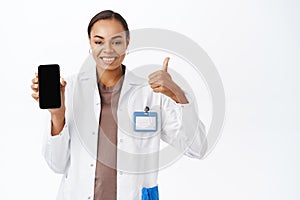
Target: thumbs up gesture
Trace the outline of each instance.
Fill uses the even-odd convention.
[[[161,93],[171,98],[177,103],[185,104],[188,103],[183,91],[182,90],[172,79],[172,78],[168,72],[168,63],[170,59],[169,57],[166,57],[164,61],[162,70],[159,70],[154,72],[148,76],[149,80],[148,81],[150,85],[154,92]]]

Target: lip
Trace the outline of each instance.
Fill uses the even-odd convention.
[[[116,60],[117,60],[118,57],[112,56],[101,56],[99,57],[105,64],[109,64],[107,65],[111,64]]]

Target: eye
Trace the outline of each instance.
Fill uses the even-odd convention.
[[[122,43],[122,41],[113,41],[112,44],[115,45],[121,45]]]
[[[104,43],[101,41],[95,41],[95,44],[100,45]]]

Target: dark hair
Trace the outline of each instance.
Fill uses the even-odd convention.
[[[126,37],[129,38],[129,31],[127,23],[123,17],[118,13],[115,12],[111,10],[104,10],[94,16],[91,20],[88,26],[88,30],[87,28],[89,39],[90,37],[91,30],[93,26],[96,22],[100,20],[111,19],[115,19],[121,23],[126,33]]]

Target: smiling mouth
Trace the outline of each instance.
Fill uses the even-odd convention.
[[[100,57],[101,60],[106,64],[111,64],[118,58],[116,57]]]

